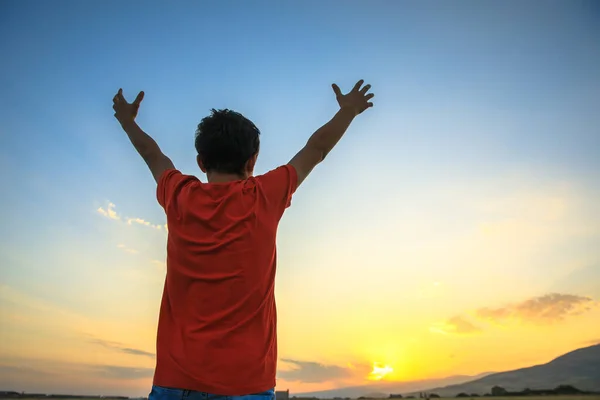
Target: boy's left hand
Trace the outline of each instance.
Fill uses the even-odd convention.
[[[353,111],[357,116],[368,108],[373,107],[373,103],[370,101],[374,96],[374,94],[368,92],[372,85],[368,84],[361,88],[364,82],[362,79],[358,81],[350,92],[344,95],[336,84],[332,84],[332,87],[339,105],[341,109],[348,109]]]
[[[113,108],[115,112],[114,117],[122,124],[126,122],[130,122],[134,121],[137,115],[139,108],[140,104],[144,97],[144,92],[142,91],[139,93],[133,103],[128,103],[124,98],[122,93],[122,89],[119,89],[118,93],[114,96],[113,101]]]

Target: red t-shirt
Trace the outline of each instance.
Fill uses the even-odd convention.
[[[278,224],[297,186],[297,175],[293,166],[285,165],[260,176],[227,183],[202,183],[195,176],[184,175],[176,170],[165,171],[159,179],[157,190],[158,201],[165,210],[168,224],[167,257],[167,270],[160,312],[157,337],[157,363],[154,378],[154,385],[225,395],[245,395],[263,392],[275,386],[277,357],[276,314],[274,287],[276,267],[276,236]]]

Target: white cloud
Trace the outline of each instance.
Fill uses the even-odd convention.
[[[109,202],[107,208],[99,207],[96,211],[100,214],[110,219],[117,220],[121,220],[121,218],[115,210],[115,204],[111,202]]]
[[[160,231],[168,232],[168,228],[167,224],[156,224],[139,217],[122,217],[116,210],[116,205],[109,201],[106,207],[101,207],[97,208],[96,212],[105,217],[117,221],[124,221],[127,225],[131,226],[135,224],[143,226]]]
[[[127,223],[128,225],[137,224],[149,227],[155,229],[160,230],[165,229],[163,225],[153,224],[141,218],[127,218]]]

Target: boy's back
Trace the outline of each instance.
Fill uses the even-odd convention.
[[[115,114],[132,143],[147,164],[157,183],[157,199],[165,210],[169,229],[167,249],[167,274],[160,313],[157,344],[157,363],[153,388],[148,400],[273,400],[277,357],[276,318],[274,283],[276,264],[276,234],[279,221],[295,190],[318,164],[323,160],[341,138],[355,117],[372,106],[370,88],[361,79],[348,94],[343,94],[337,85],[331,85],[340,108],[331,120],[315,131],[301,150],[285,165],[259,177],[253,177],[260,146],[259,129],[241,114],[227,109],[215,110],[201,121],[196,131],[195,144],[198,166],[207,176],[209,183],[203,184],[195,177],[182,175],[153,139],[134,122],[144,93],[140,92],[132,104],[125,101],[121,88],[112,100]]]
[[[168,229],[167,260],[167,274],[160,313],[157,346],[157,366],[153,384],[164,387],[183,388],[210,393],[238,395],[261,392],[276,385],[274,380],[277,356],[274,287],[276,264],[276,235],[278,223],[296,188],[297,177],[294,167],[286,165],[261,176],[225,183],[202,183],[195,177],[182,174],[174,169],[165,171],[158,181],[157,197],[167,216]]]

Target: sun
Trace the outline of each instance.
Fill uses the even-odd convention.
[[[368,377],[369,380],[381,380],[386,376],[393,372],[393,368],[388,365],[384,365],[384,364],[378,362],[374,362],[373,365],[373,369],[370,373]]]

